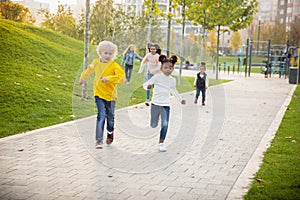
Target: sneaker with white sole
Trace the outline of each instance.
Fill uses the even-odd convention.
[[[158,147],[159,145],[159,152],[166,152],[167,151],[166,148],[165,148],[163,143],[159,143]]]
[[[103,142],[102,141],[100,142],[96,142],[96,146],[95,144],[96,149],[104,148],[103,147]]]

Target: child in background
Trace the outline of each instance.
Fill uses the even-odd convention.
[[[206,64],[205,62],[201,62],[199,71],[201,72],[197,73],[197,74],[194,81],[194,85],[196,88],[196,94],[195,98],[194,103],[197,104],[199,95],[200,95],[200,91],[202,94],[202,105],[205,106],[206,92],[206,91],[208,88],[208,80],[206,72],[205,73],[206,68]]]
[[[123,54],[123,56],[121,64],[123,66],[125,62],[125,68],[126,80],[126,84],[129,84],[131,77],[132,72],[135,59],[142,61],[143,58],[141,57],[136,53],[135,52],[135,46],[132,44],[131,43],[126,49]]]
[[[142,61],[138,74],[140,74],[143,72],[145,64],[148,63],[147,74],[147,80],[148,80],[153,76],[156,74],[157,74],[161,73],[160,68],[159,60],[158,60],[160,52],[159,46],[155,44],[149,44],[149,50],[150,52],[146,54]],[[150,90],[147,90],[146,93],[146,101],[145,103],[148,107],[150,104]]]
[[[176,79],[170,76],[174,69],[174,66],[177,61],[177,56],[174,55],[168,58],[164,55],[160,55],[158,60],[162,63],[160,69],[163,72],[154,76],[149,80],[143,84],[144,89],[148,90],[152,88],[154,83],[152,100],[151,105],[151,117],[150,124],[152,128],[157,127],[159,118],[160,116],[161,120],[161,127],[159,141],[159,152],[165,152],[166,150],[164,146],[164,141],[166,137],[168,128],[170,109],[170,91],[183,105],[185,102],[178,93],[176,89]]]
[[[98,46],[96,50],[99,56],[99,58],[94,59],[92,63],[88,67],[85,71],[82,72],[80,79],[80,84],[82,84],[84,79],[85,79],[95,72],[94,85],[94,91],[95,101],[98,111],[96,126],[96,148],[103,148],[103,135],[105,120],[107,125],[107,135],[106,144],[112,144],[114,137],[114,114],[117,96],[117,84],[123,82],[125,74],[123,70],[120,65],[116,62],[114,60],[117,54],[117,46],[109,41],[101,41]]]

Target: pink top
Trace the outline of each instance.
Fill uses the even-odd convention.
[[[158,61],[159,57],[159,54],[156,53],[154,56],[151,52],[147,53],[145,57],[143,59],[141,63],[141,65],[138,73],[141,73],[144,69],[145,64],[148,63],[148,72],[151,74],[156,74],[161,73],[160,68],[160,62]]]

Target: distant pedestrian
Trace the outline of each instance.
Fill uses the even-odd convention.
[[[138,74],[140,74],[142,73],[144,69],[146,64],[148,63],[147,72],[147,80],[148,80],[153,76],[156,74],[157,74],[161,73],[160,68],[160,64],[158,59],[161,51],[159,46],[156,44],[149,44],[148,47],[150,48],[148,48],[150,52],[146,54],[141,63],[140,70],[139,68]],[[145,104],[148,106],[150,105],[150,90],[147,90],[146,93],[146,100]]]
[[[97,119],[96,124],[96,148],[103,148],[103,135],[105,120],[107,125],[107,135],[106,144],[112,144],[114,137],[114,114],[116,102],[117,94],[117,84],[123,82],[125,74],[121,66],[116,62],[114,60],[117,54],[117,46],[109,41],[101,41],[98,46],[96,50],[100,58],[95,58],[85,71],[82,72],[80,79],[80,84],[82,84],[84,79],[85,79],[95,72],[94,85],[94,91],[95,101],[98,111]]]
[[[123,54],[123,56],[121,64],[123,66],[125,63],[125,71],[126,79],[126,83],[127,85],[130,81],[134,64],[135,59],[139,59],[137,60],[142,61],[143,58],[141,57],[136,53],[135,52],[135,46],[132,44],[126,48],[126,49]]]
[[[158,60],[162,63],[160,69],[163,72],[154,76],[149,80],[143,84],[144,89],[148,90],[155,86],[153,89],[153,93],[151,105],[151,115],[150,124],[152,128],[157,127],[159,119],[160,117],[161,121],[161,127],[159,141],[159,151],[162,152],[166,151],[164,145],[164,141],[166,137],[168,129],[169,118],[170,112],[170,92],[183,104],[185,104],[185,100],[182,99],[178,92],[176,88],[176,79],[170,76],[174,69],[174,66],[177,61],[177,56],[174,55],[168,58],[164,55],[160,55]]]
[[[201,62],[199,70],[201,71],[198,73],[197,74],[194,81],[194,85],[196,88],[196,94],[194,102],[196,105],[198,101],[198,97],[200,96],[200,91],[202,94],[202,105],[205,106],[206,95],[206,91],[208,88],[209,83],[206,72],[206,64],[205,62]]]

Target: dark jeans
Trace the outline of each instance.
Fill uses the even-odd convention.
[[[133,65],[131,65],[125,64],[125,71],[126,79],[129,83],[130,81],[133,68]]]
[[[201,88],[197,87],[196,90],[196,98],[197,100],[200,94],[201,91],[202,94],[202,103],[205,102],[206,94],[206,89],[205,88]]]
[[[158,123],[159,117],[161,118],[161,127],[160,136],[160,140],[165,140],[167,134],[169,119],[170,111],[170,107],[168,106],[160,106],[153,104],[151,104],[151,117],[150,126],[153,128],[157,127]]]
[[[116,102],[114,101],[107,101],[97,96],[95,96],[95,101],[98,111],[97,119],[96,124],[96,140],[97,142],[101,142],[103,139],[103,134],[105,121],[106,119],[107,125],[107,131],[110,132],[114,131],[114,114]]]

